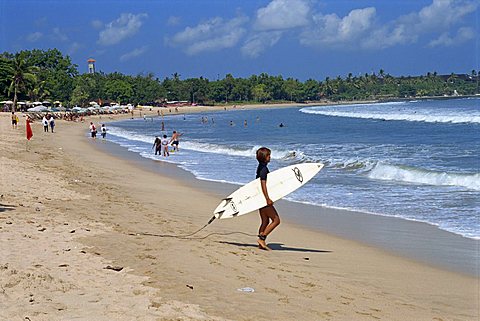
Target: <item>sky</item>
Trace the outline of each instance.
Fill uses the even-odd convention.
[[[435,71],[440,74],[467,73],[479,69],[480,0],[227,0],[119,0],[115,1],[89,0],[0,0],[0,51],[14,53],[24,50],[57,48],[77,65],[80,73],[88,72],[87,61],[90,57],[96,60],[96,69],[105,73],[118,72],[130,75],[152,73],[161,80],[176,73],[183,79],[201,77],[213,80],[224,78],[226,74],[244,78],[263,73],[301,80],[345,77],[351,72],[354,76],[381,71],[396,76],[420,75]]]

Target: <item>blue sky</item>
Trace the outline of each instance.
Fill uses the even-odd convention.
[[[381,69],[395,76],[424,74],[428,72],[449,73],[470,73],[472,69],[479,69],[480,0],[336,0],[139,0],[135,1],[15,0],[0,0],[0,52],[8,51],[12,53],[22,50],[57,48],[72,59],[82,73],[87,71],[87,58],[96,58],[96,69],[108,73],[116,71],[133,75],[150,72],[162,79],[177,72],[182,79],[201,76],[211,79],[223,78],[229,72],[235,77],[246,77],[264,72],[273,75],[296,78],[303,81],[309,78],[320,80],[331,77],[377,72]]]

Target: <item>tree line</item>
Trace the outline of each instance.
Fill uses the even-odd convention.
[[[228,73],[223,79],[211,80],[203,77],[183,79],[177,72],[163,79],[156,78],[153,73],[141,74],[133,76],[116,72],[107,74],[102,72],[79,74],[78,65],[72,63],[70,57],[64,55],[57,49],[41,50],[36,49],[11,53],[5,52],[0,55],[0,96],[5,99],[12,99],[15,103],[20,100],[41,101],[45,100],[62,102],[66,106],[86,106],[91,101],[157,105],[167,101],[185,101],[207,105],[231,103],[260,103],[292,101],[297,102],[326,100],[335,101],[398,99],[417,97],[464,95],[474,95],[479,93],[479,74],[476,70],[463,74],[439,75],[435,72],[430,72],[425,75],[393,77],[381,69],[376,73],[354,76],[351,72],[345,77],[339,76],[335,78],[327,77],[323,80],[309,79],[303,82],[290,77],[285,79],[281,76],[273,76],[263,73],[245,78],[236,78]]]

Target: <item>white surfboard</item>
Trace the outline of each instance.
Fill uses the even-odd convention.
[[[268,174],[267,179],[267,188],[270,199],[274,202],[284,197],[302,186],[317,174],[323,168],[324,164],[320,163],[301,163],[303,164],[292,165],[276,170]],[[267,205],[261,187],[260,179],[257,178],[237,190],[231,194],[220,203],[214,211],[214,217],[219,219],[230,218],[246,214],[261,208]]]

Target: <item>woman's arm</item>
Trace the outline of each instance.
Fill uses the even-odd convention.
[[[266,180],[260,180],[261,184],[262,191],[264,195],[267,202],[268,207],[269,206],[273,205],[273,202],[269,197],[266,184]]]

